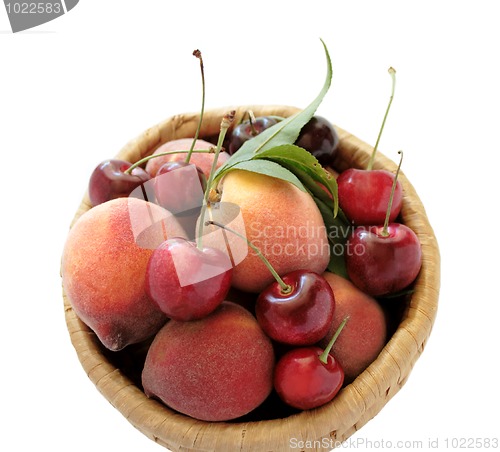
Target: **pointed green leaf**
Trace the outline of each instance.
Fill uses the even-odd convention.
[[[214,181],[215,185],[222,178],[223,174],[239,163],[245,161],[250,160],[258,153],[283,144],[290,144],[295,142],[302,128],[314,115],[331,85],[332,71],[331,61],[329,53],[325,43],[321,40],[324,48],[327,64],[327,72],[324,84],[320,92],[308,107],[298,113],[279,122],[243,144],[239,150],[229,158],[227,162],[218,169],[215,175]]]

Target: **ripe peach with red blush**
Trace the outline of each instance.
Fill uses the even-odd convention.
[[[172,216],[165,210],[158,206],[136,198],[118,198],[101,204],[84,213],[75,223],[69,232],[63,253],[61,270],[63,286],[72,306],[79,318],[93,330],[107,349],[117,351],[130,344],[140,342],[155,334],[163,325],[167,319],[145,292],[146,267],[154,248],[163,241],[164,232],[169,231],[173,234],[181,232]]]
[[[320,342],[320,346],[325,346],[333,335],[344,318],[349,316],[349,321],[334,345],[332,352],[343,368],[346,382],[352,381],[375,360],[385,345],[387,337],[387,327],[385,313],[377,301],[364,293],[348,280],[331,272],[326,272],[322,275],[329,283],[334,293],[336,304],[334,318],[329,332]]]

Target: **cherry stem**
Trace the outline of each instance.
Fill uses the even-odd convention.
[[[393,202],[393,199],[395,191],[400,170],[403,158],[403,151],[401,150],[397,153],[401,155],[399,164],[393,182],[387,211],[382,232],[381,233],[382,236],[385,237],[389,236],[388,228],[390,215]]]
[[[251,131],[252,135],[255,136],[258,134],[257,130],[255,129],[255,125],[256,119],[254,114],[252,110],[249,110],[248,112]]]
[[[396,72],[394,68],[390,67],[388,71],[391,76],[392,80],[392,89],[390,98],[383,120],[376,142],[369,161],[367,168],[367,170],[372,170],[374,162],[379,143],[385,124],[394,96],[396,80],[395,76]]]
[[[219,135],[214,157],[209,175],[209,177],[204,195],[203,203],[200,215],[200,220],[197,238],[197,245],[200,250],[202,247],[202,243],[203,227],[207,206],[209,203],[209,199],[211,190],[211,186],[213,183],[214,177],[217,167],[217,162],[226,134],[234,119],[236,113],[233,109],[232,111],[224,115],[221,122]]]
[[[344,327],[349,319],[349,315],[343,319],[343,320],[337,329],[335,333],[322,353],[319,357],[320,361],[324,364],[327,364],[328,360],[328,356],[333,346],[341,332]]]
[[[175,150],[173,151],[168,151],[150,155],[143,158],[138,161],[130,166],[124,173],[129,174],[137,167],[140,166],[150,160],[159,157],[170,155],[191,152],[187,150]],[[196,150],[190,151],[196,153],[213,153],[215,152],[212,148],[207,150]]]
[[[292,287],[290,285],[286,284],[273,267],[269,261],[262,253],[259,248],[252,243],[248,238],[236,231],[218,222],[210,220],[205,222],[205,226],[214,225],[219,227],[232,233],[247,242],[248,246],[250,246],[256,253],[269,270],[280,286],[282,294],[288,294],[292,291]]]
[[[205,103],[205,83],[204,68],[203,59],[200,50],[193,51],[193,55],[200,60],[200,66],[202,82],[202,102],[200,116],[198,124],[192,144],[190,149],[186,157],[186,163],[189,163],[197,140],[201,129],[202,121],[204,113]]]

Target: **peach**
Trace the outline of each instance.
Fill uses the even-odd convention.
[[[147,396],[160,399],[168,406],[182,413],[200,420],[211,421],[222,421],[234,419],[244,415],[258,407],[271,393],[275,359],[271,341],[264,333],[253,316],[244,308],[232,302],[224,301],[213,313],[203,319],[186,322],[170,320],[158,333],[152,343],[147,355],[142,375],[142,383]]]
[[[330,257],[330,250],[325,226],[319,210],[312,197],[287,181],[256,173],[240,170],[233,170],[226,175],[222,182],[222,203],[232,203],[240,207],[247,238],[263,253],[280,276],[299,269],[312,271],[321,274],[327,267]],[[248,255],[234,268],[232,285],[238,289],[250,292],[259,292],[273,282],[274,278],[257,254],[253,250],[249,250]]]
[[[186,156],[186,153],[180,153],[178,154],[173,154],[151,159],[147,163],[145,169],[152,177],[155,177],[158,170],[165,162],[174,161],[185,160]],[[166,142],[155,150],[154,154],[165,152],[180,150],[189,150],[193,142],[193,138],[183,138]],[[191,157],[190,162],[198,166],[203,172],[208,179],[215,154],[211,153],[193,153]],[[201,139],[197,139],[194,149],[203,150],[208,150],[215,145]],[[229,159],[229,154],[225,152],[220,152],[217,162],[217,168]]]
[[[167,211],[158,206],[136,198],[119,198],[99,205],[86,212],[75,222],[68,235],[63,251],[61,273],[64,290],[73,308],[80,319],[94,331],[104,346],[113,351],[119,350],[130,344],[139,342],[153,335],[163,326],[167,319],[145,292],[145,281],[146,267],[154,248],[165,239],[164,229],[169,234],[176,230],[175,221]]]
[[[319,345],[325,347],[345,317],[349,315],[349,320],[333,346],[332,353],[340,363],[344,371],[346,382],[351,382],[374,361],[386,343],[387,329],[385,314],[382,308],[375,299],[361,291],[345,278],[326,271],[323,275],[332,288],[336,302],[334,318],[329,332],[326,337],[321,340]]]

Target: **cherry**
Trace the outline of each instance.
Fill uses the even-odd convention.
[[[168,317],[175,320],[186,321],[202,318],[214,311],[224,300],[230,288],[232,272],[232,267],[229,257],[218,249],[207,247],[199,249],[194,242],[188,241],[182,238],[171,238],[162,243],[158,248],[153,251],[146,270],[146,290],[149,296]]]
[[[153,179],[156,202],[174,215],[185,231],[186,235],[188,239],[194,239],[196,232],[196,222],[200,212],[207,183],[206,178],[202,170],[193,164],[182,161],[172,161],[164,164],[160,167],[155,178]]]
[[[340,140],[336,131],[332,124],[327,120],[320,116],[313,116],[306,125],[302,128],[298,137],[295,143],[296,145],[305,149],[311,153],[322,164],[328,164],[332,162],[336,154],[338,145]]]
[[[273,339],[279,342],[294,345],[311,345],[322,339],[328,332],[334,315],[335,301],[331,287],[322,276],[313,272],[299,270],[283,275],[282,280],[290,288],[284,291],[279,283],[275,282],[261,292],[257,299],[256,306],[256,317],[263,330]]]
[[[264,116],[255,118],[251,112],[249,112],[250,119],[243,122],[234,127],[229,142],[228,151],[232,156],[245,142],[261,133],[261,132],[274,125],[278,122],[278,118],[270,116]]]
[[[354,229],[352,236],[348,239],[347,248],[352,251],[345,254],[346,268],[349,277],[360,290],[372,296],[380,296],[395,293],[409,286],[416,278],[420,270],[422,262],[421,247],[418,237],[410,228],[402,224],[389,222],[393,196],[402,160],[402,153],[400,150],[401,158],[396,174],[383,226],[360,226]]]
[[[356,225],[362,225],[383,224],[394,178],[392,173],[386,170],[376,170],[372,169],[379,142],[394,95],[395,85],[395,70],[390,67],[389,72],[392,78],[392,92],[378,136],[366,170],[351,168],[341,173],[337,179],[339,206],[347,217]],[[394,221],[399,214],[402,206],[402,189],[401,184],[397,182],[389,220]]]
[[[329,353],[349,318],[345,318],[324,350],[316,346],[295,348],[285,353],[276,364],[274,376],[274,388],[281,399],[290,406],[303,410],[316,408],[332,400],[340,390],[344,381],[344,372],[338,361]]]
[[[346,254],[346,267],[349,278],[362,291],[373,296],[380,296],[395,293],[407,287],[414,281],[418,274],[421,266],[421,247],[417,236],[409,227],[398,223],[391,223],[386,226],[379,226],[359,227],[355,229],[352,236],[349,240],[349,246],[351,250],[361,250],[363,251]]]
[[[201,169],[193,164],[182,161],[171,161],[164,164],[160,167],[154,180],[154,187],[157,203],[174,214],[180,213],[201,207],[205,190],[207,185],[206,177]]]
[[[392,185],[394,181],[394,174],[386,170],[364,170],[351,168],[342,172],[337,179],[339,205],[346,217],[356,225],[363,225],[382,224],[385,216]],[[390,215],[390,221],[394,221],[399,214],[402,206],[403,195],[401,183],[397,182],[393,204]]]
[[[129,196],[132,191],[146,182],[152,177],[143,169],[139,167],[135,167],[130,173],[126,171],[133,165],[131,163],[123,160],[115,159],[109,159],[102,162],[95,168],[90,177],[88,189],[90,201],[93,206],[103,203],[112,199]]]

